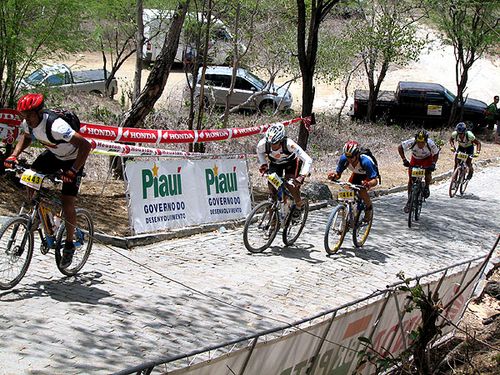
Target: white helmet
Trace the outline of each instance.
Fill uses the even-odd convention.
[[[271,125],[266,132],[265,138],[267,143],[275,144],[281,141],[285,136],[285,129],[284,125],[280,123],[276,123],[276,124]]]

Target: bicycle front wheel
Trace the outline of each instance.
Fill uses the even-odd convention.
[[[5,290],[10,289],[19,283],[26,273],[33,255],[34,239],[33,232],[29,231],[28,224],[28,219],[21,217],[16,217],[7,221],[0,230],[0,289]]]
[[[364,208],[358,211],[355,218],[355,222],[353,232],[353,244],[358,248],[363,246],[367,239],[372,226],[373,216],[366,222],[365,217],[366,212]]]
[[[265,201],[257,205],[250,213],[245,223],[243,234],[243,239],[246,249],[253,253],[260,253],[270,246],[277,234],[280,224],[277,211],[273,206],[273,202]]]
[[[348,211],[346,206],[342,205],[338,205],[331,213],[328,220],[325,232],[324,239],[324,244],[326,252],[331,255],[337,252],[340,248],[343,242],[345,236],[347,232],[347,223]]]
[[[449,189],[449,194],[450,198],[453,198],[456,194],[459,187],[459,177],[460,169],[458,166],[454,171],[451,178]]]
[[[460,194],[463,195],[465,192],[469,182],[469,180],[466,175],[467,173],[468,175],[468,168],[463,168],[461,172],[460,190]]]
[[[309,207],[308,200],[304,199],[304,204],[302,210],[299,217],[293,217],[293,212],[299,209],[295,207],[288,216],[283,230],[283,234],[282,238],[285,245],[289,246],[293,244],[299,237],[305,225],[308,215]]]
[[[79,272],[83,267],[88,259],[92,248],[94,236],[94,227],[92,218],[89,212],[83,209],[76,209],[76,223],[74,235],[74,240],[75,250],[71,264],[65,268],[61,268],[60,264],[67,231],[67,224],[64,220],[57,233],[55,255],[57,266],[60,272],[67,276],[72,276]]]
[[[418,221],[420,217],[423,201],[424,200],[423,193],[423,188],[421,185],[415,192],[415,196],[413,200],[414,204],[414,217],[415,221]]]

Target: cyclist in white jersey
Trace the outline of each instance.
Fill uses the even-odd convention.
[[[449,140],[450,145],[453,152],[462,152],[472,156],[477,157],[480,153],[481,147],[481,143],[477,140],[475,136],[472,132],[467,130],[466,124],[462,122],[457,124],[454,133],[453,131]],[[468,158],[466,162],[469,168],[467,179],[471,179],[473,174],[473,167],[471,158]],[[458,159],[455,153],[455,169],[458,164]],[[455,145],[456,141],[458,145],[457,149]],[[475,146],[476,150],[474,153],[474,146]]]
[[[61,179],[63,180],[61,195],[64,216],[68,224],[65,243],[63,248],[60,268],[66,268],[71,264],[75,248],[73,241],[74,237],[74,229],[76,225],[76,211],[75,206],[76,198],[79,188],[84,165],[91,149],[90,143],[77,132],[62,118],[58,118],[52,122],[51,132],[54,140],[50,140],[47,135],[47,123],[49,119],[49,115],[43,111],[44,107],[44,95],[35,93],[29,93],[20,98],[17,105],[17,110],[22,119],[21,128],[23,132],[13,152],[4,162],[5,167],[9,168],[18,163],[17,157],[36,139],[45,146],[46,150],[38,156],[31,166],[33,170],[46,174],[56,173],[62,169]]]
[[[309,175],[311,167],[312,161],[311,157],[294,141],[286,136],[284,125],[278,123],[270,126],[266,133],[265,137],[259,141],[256,150],[260,165],[259,170],[260,174],[276,172],[280,177],[287,179],[294,178],[294,185],[287,186],[294,199],[297,208],[302,209],[303,203],[300,194],[300,187],[304,182],[305,177]],[[272,199],[276,199],[276,190],[273,185],[269,183],[268,186],[269,192]],[[297,214],[300,215],[300,211],[296,210]]]
[[[414,137],[404,141],[398,146],[398,152],[403,161],[403,165],[408,168],[408,196],[410,195],[412,183],[411,171],[413,167],[425,168],[425,184],[424,195],[427,199],[430,195],[430,191],[429,186],[432,179],[432,173],[435,169],[439,154],[440,149],[429,136],[429,133],[423,129],[416,133]],[[405,151],[411,151],[411,158],[409,162],[405,155]],[[408,201],[404,208],[405,213],[409,211]]]

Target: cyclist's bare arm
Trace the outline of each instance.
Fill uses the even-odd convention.
[[[30,146],[32,139],[31,135],[27,134],[28,133],[23,133],[21,137],[21,139],[17,144],[12,153],[11,156],[18,157],[26,148]]]
[[[91,150],[91,144],[84,138],[79,134],[75,133],[69,142],[78,149],[77,154],[73,167],[77,170],[81,169],[85,163],[88,156]]]
[[[476,147],[476,152],[478,152],[478,154],[481,150],[481,143],[478,139],[474,139],[472,142]]]

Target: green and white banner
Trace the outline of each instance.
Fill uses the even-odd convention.
[[[127,178],[129,197],[129,213],[132,229],[136,234],[217,222],[245,218],[251,209],[248,173],[245,158],[216,158],[199,160],[167,160],[133,161],[127,162],[125,171]]]

